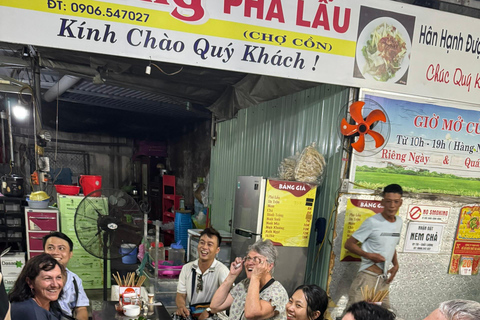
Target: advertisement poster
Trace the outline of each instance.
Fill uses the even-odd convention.
[[[375,148],[375,144],[366,144],[364,153],[371,150],[369,157],[354,150],[351,178],[355,183],[370,189],[375,189],[393,182],[400,184],[404,189],[414,193],[427,192],[479,197],[480,193],[480,114],[477,107],[463,105],[459,103],[453,103],[435,101],[381,92],[372,92],[368,90],[362,90],[363,98],[367,101],[373,101],[372,105],[386,115],[387,119],[382,125],[389,128],[388,134],[383,133],[386,142],[379,148]],[[363,116],[367,117],[373,110]]]
[[[423,253],[439,253],[442,240],[444,225],[442,224],[429,223],[413,222],[409,222],[407,230],[405,237],[404,252]]]
[[[0,41],[142,59],[146,61],[157,61],[326,83],[394,92],[477,104],[480,99],[480,69],[478,65],[480,26],[478,19],[393,1],[369,0],[343,0],[315,1],[293,0],[248,1],[200,0],[57,0],[35,1],[0,0],[2,14],[0,29],[9,31],[0,33]],[[18,22],[22,20],[22,28],[13,28]]]
[[[268,180],[266,187],[264,213],[262,229],[262,233],[263,237],[269,239],[278,245],[293,247],[307,247],[309,239],[313,215],[314,204],[316,195],[316,186],[300,182]]]
[[[480,206],[465,206],[461,208],[457,229],[457,234],[456,239],[461,240],[480,241]]]
[[[478,275],[479,264],[480,256],[480,242],[474,242],[460,241],[456,240],[453,247],[451,258],[448,274],[474,275]]]
[[[407,219],[418,222],[428,222],[447,223],[448,219],[450,215],[450,207],[444,207],[412,204],[408,206],[407,214],[408,212]]]
[[[449,274],[474,275],[478,274],[480,255],[480,205],[469,205],[461,208],[456,233],[454,246],[452,252],[449,270]]]
[[[341,250],[340,261],[359,261],[361,260],[359,256],[350,252],[344,248],[345,243],[350,236],[357,230],[366,219],[374,215],[382,212],[383,208],[381,201],[371,200],[348,199],[346,208],[344,225]]]

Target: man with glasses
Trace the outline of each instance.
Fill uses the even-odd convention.
[[[209,307],[210,302],[215,292],[228,275],[229,271],[227,267],[215,259],[220,250],[221,237],[218,231],[213,228],[207,228],[201,232],[198,247],[198,259],[184,265],[179,276],[176,298],[176,315],[186,318],[190,317],[195,317],[201,320],[211,317],[213,314]]]
[[[361,257],[361,264],[358,272],[349,290],[349,305],[364,300],[362,292],[362,287],[375,288],[376,292],[383,290],[389,290],[389,285],[398,271],[399,267],[396,250],[396,246],[398,245],[403,224],[402,220],[397,213],[403,202],[402,197],[404,192],[399,184],[390,184],[384,188],[383,194],[383,198],[381,202],[383,208],[382,212],[371,217],[365,220],[362,224],[345,243],[345,248],[351,252]],[[390,308],[388,293],[382,302],[382,307]],[[394,265],[390,268],[390,264]],[[359,242],[362,243],[360,247]]]

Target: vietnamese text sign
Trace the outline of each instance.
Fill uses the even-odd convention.
[[[390,126],[389,136],[385,136],[385,144],[372,155],[367,157],[355,152],[354,155],[351,175],[356,183],[361,185],[372,184],[379,184],[373,187],[383,186],[392,182],[399,181],[402,186],[414,192],[442,193],[471,196],[479,196],[480,184],[480,120],[480,112],[473,107],[451,102],[443,102],[417,98],[408,96],[363,90],[364,99],[373,101],[384,110],[388,119],[386,126]],[[365,148],[372,148],[373,139]]]
[[[368,0],[360,1],[348,0],[315,1],[293,0],[238,1],[205,0],[62,0],[30,1],[0,0],[2,15],[0,29],[9,31],[0,33],[0,41],[35,45],[191,65],[365,88],[476,103],[480,97],[480,67],[477,59],[480,54],[479,40],[480,20],[392,1]],[[398,50],[391,56],[379,45],[368,42],[381,33],[386,41],[394,41]],[[23,28],[10,28],[21,20]]]
[[[405,237],[404,252],[427,253],[439,253],[443,232],[444,224],[425,223],[415,222],[409,222],[407,230]]]
[[[300,182],[268,180],[266,188],[264,212],[262,230],[262,237],[268,239],[279,245],[293,247],[307,247],[309,239],[316,193],[316,186]]]
[[[366,219],[374,215],[382,212],[383,208],[381,201],[371,200],[352,199],[348,199],[346,208],[344,225],[340,258],[340,261],[360,261],[360,257],[344,248],[345,243],[352,235],[362,224]]]
[[[461,210],[458,222],[456,240],[469,240],[480,241],[480,206],[463,206]]]
[[[423,205],[409,205],[407,218],[414,221],[421,222],[430,222],[447,223],[450,212],[450,207],[443,207]]]
[[[471,269],[471,274],[474,275],[478,274],[479,267],[480,253],[480,242],[476,242],[462,241],[456,240],[453,247],[449,269],[449,274],[458,274],[462,268],[466,268]],[[473,264],[468,265],[470,261]]]

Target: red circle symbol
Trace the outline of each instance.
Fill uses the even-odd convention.
[[[422,214],[422,211],[420,207],[416,206],[412,208],[409,213],[411,219],[415,220],[419,219]]]

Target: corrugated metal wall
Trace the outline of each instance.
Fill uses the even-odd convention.
[[[337,192],[340,185],[340,178],[342,163],[342,153],[341,140],[337,132],[339,112],[348,101],[349,88],[330,85],[320,85],[320,86],[240,111],[235,119],[218,124],[216,145],[212,149],[210,172],[209,197],[212,211],[212,224],[216,229],[230,230],[229,222],[232,217],[236,177],[240,175],[256,175],[270,177],[276,177],[278,166],[283,159],[303,150],[303,148],[313,142],[317,143],[318,149],[325,157],[327,164],[327,174],[317,196],[314,221],[319,217],[328,218],[335,205]],[[307,283],[315,283],[326,289],[329,255],[331,247],[331,230],[316,264],[311,268],[319,247],[315,245],[315,233],[312,226],[307,267]]]

